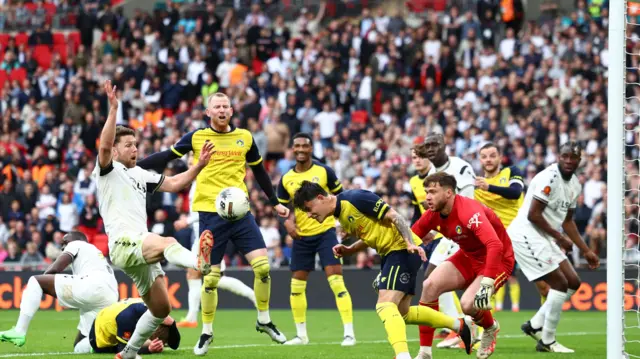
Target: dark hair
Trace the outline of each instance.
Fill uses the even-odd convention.
[[[448,188],[452,189],[454,193],[456,192],[457,184],[455,177],[444,172],[440,172],[427,176],[423,183],[426,188],[432,184],[438,184],[444,188]]]
[[[580,145],[577,141],[571,140],[570,140],[561,145],[559,149],[558,153],[561,153],[565,151],[569,151],[570,152],[578,155],[579,156],[581,155],[581,151],[582,149]]]
[[[66,242],[69,242],[79,240],[83,241],[88,242],[88,240],[85,234],[79,231],[69,231],[62,239],[66,238]]]
[[[291,142],[293,145],[293,141],[298,138],[303,138],[308,139],[311,145],[313,146],[313,140],[312,136],[308,133],[304,132],[299,132],[294,135],[291,141]]]
[[[128,136],[134,136],[135,138],[135,131],[132,129],[128,127],[122,126],[117,126],[116,128],[114,141],[114,145],[119,143],[121,137]]]
[[[305,211],[305,203],[314,199],[320,195],[327,196],[328,194],[318,183],[314,183],[309,181],[302,181],[300,188],[296,192],[294,196],[294,207]]]
[[[412,149],[418,157],[423,158],[427,158],[427,149],[423,142],[419,144],[415,145]]]
[[[500,153],[500,150],[496,144],[492,142],[488,142],[481,146],[480,148],[478,152],[478,153],[485,149],[494,148]]]

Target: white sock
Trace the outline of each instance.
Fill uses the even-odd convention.
[[[296,326],[297,336],[301,338],[308,338],[307,334],[306,323],[302,322],[304,323],[296,323]]]
[[[145,342],[148,339],[164,320],[164,318],[156,318],[148,309],[140,318],[137,323],[131,338],[128,342],[123,351],[121,352],[123,359],[135,358],[137,353]]]
[[[430,355],[432,354],[432,347],[428,346],[420,346],[420,352]]]
[[[403,352],[405,353],[400,353],[395,356],[396,359],[412,359],[410,354],[407,352]]]
[[[221,289],[226,290],[239,296],[245,297],[251,301],[255,307],[256,303],[255,294],[252,288],[251,288],[238,279],[225,275],[220,278],[218,285],[218,288]]]
[[[537,313],[532,317],[530,321],[531,325],[534,329],[541,329],[544,324],[545,318],[547,314],[550,303],[547,299],[544,304],[540,307]]]
[[[556,329],[558,325],[564,302],[567,297],[567,293],[558,291],[550,288],[549,293],[547,298],[547,302],[550,302],[549,308],[547,313],[545,319],[542,331],[542,342],[546,344],[552,344],[555,340]]]
[[[344,324],[344,335],[345,337],[348,336],[355,338],[353,326],[353,323],[348,323]]]
[[[565,301],[571,300],[570,299],[573,294],[575,294],[576,290],[570,289],[568,289],[567,294]]]
[[[271,322],[269,311],[259,311],[258,309],[258,322],[262,324],[267,324]]]
[[[188,279],[188,313],[185,319],[190,322],[196,322],[200,306],[201,299],[201,295],[202,279]]]
[[[20,305],[20,314],[16,325],[15,330],[21,334],[26,335],[30,322],[38,309],[43,295],[43,290],[35,277],[30,277],[26,287],[22,294],[21,304]]]
[[[165,248],[164,252],[164,256],[167,261],[171,263],[179,266],[185,268],[189,268],[199,270],[197,263],[197,255],[189,250],[185,248],[179,243],[175,243]]]
[[[202,334],[206,334],[213,335],[213,330],[212,323],[203,323]]]
[[[456,318],[460,317],[460,312],[459,314],[457,310],[452,292],[448,292],[440,295],[439,300],[439,308],[441,312],[451,317]]]
[[[76,344],[74,348],[74,353],[80,353],[84,354],[91,353],[92,348],[90,344],[89,339],[88,337],[85,337]]]

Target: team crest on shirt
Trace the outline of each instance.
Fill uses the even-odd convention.
[[[403,284],[408,284],[410,279],[410,274],[405,272],[400,275],[399,281]]]
[[[543,191],[542,191],[545,196],[549,196],[551,192],[551,187],[549,186],[545,186],[547,187],[544,187]]]
[[[236,142],[236,144],[240,147],[244,147],[244,141],[242,139],[238,139]]]
[[[504,178],[500,178],[500,184],[505,184],[506,182],[506,178],[502,177]]]
[[[347,220],[351,223],[353,223],[355,220],[356,219],[352,216],[348,216]]]
[[[319,177],[315,177],[315,175],[312,179],[313,184],[314,183],[318,183],[320,181]]]
[[[459,226],[456,226],[456,232],[458,235],[462,233],[462,229],[461,226],[457,225]]]

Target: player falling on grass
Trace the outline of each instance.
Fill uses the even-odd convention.
[[[329,194],[320,184],[304,181],[296,192],[294,198],[295,207],[305,212],[319,223],[323,223],[330,216],[337,218],[344,230],[360,240],[348,247],[341,244],[336,245],[333,249],[334,255],[340,257],[354,254],[368,247],[374,248],[382,257],[381,270],[381,277],[378,288],[378,299],[376,310],[385,327],[389,341],[395,352],[395,359],[410,359],[407,342],[406,324],[428,325],[434,327],[445,327],[459,333],[469,354],[471,349],[471,334],[469,326],[462,319],[451,317],[425,306],[410,306],[414,294],[417,274],[422,262],[427,260],[424,251],[420,246],[422,240],[411,231],[407,221],[379,197],[371,192],[363,190],[349,190],[337,195]]]
[[[215,240],[211,255],[212,271],[205,277],[201,294],[203,327],[202,333],[193,351],[197,356],[206,354],[213,338],[213,325],[218,299],[217,290],[220,279],[220,266],[228,241],[232,240],[234,244],[245,256],[255,273],[254,288],[258,311],[256,330],[268,334],[274,342],[284,343],[286,338],[271,321],[269,310],[270,291],[271,285],[270,266],[265,243],[254,216],[250,213],[238,221],[228,222],[216,214],[215,200],[219,192],[226,187],[237,187],[247,191],[244,181],[246,173],[246,164],[250,166],[258,183],[279,215],[287,218],[290,210],[278,202],[269,177],[263,165],[261,156],[250,132],[244,129],[237,128],[231,124],[233,109],[229,99],[224,93],[214,93],[207,100],[205,114],[211,118],[210,127],[189,132],[168,150],[154,154],[144,160],[151,167],[163,167],[170,161],[183,156],[192,151],[197,160],[201,155],[200,147],[206,142],[214,143],[216,149],[211,162],[196,180],[197,185],[192,209],[199,214],[200,241],[206,238]]]
[[[72,231],[64,236],[62,242],[62,252],[52,265],[41,275],[31,276],[22,295],[20,306],[20,313],[16,326],[10,330],[0,333],[0,342],[9,342],[19,347],[25,344],[28,327],[33,317],[40,306],[42,295],[46,294],[59,299],[60,304],[65,307],[79,309],[80,313],[80,321],[77,328],[78,332],[74,345],[78,344],[82,338],[87,336],[94,320],[99,310],[118,301],[118,292],[117,283],[112,269],[100,251],[94,246],[88,243],[84,233]],[[72,275],[61,274],[70,264],[72,268]]]
[[[513,166],[502,168],[501,165],[502,156],[497,146],[493,143],[489,142],[481,147],[479,151],[480,162],[484,173],[484,177],[477,177],[475,181],[475,199],[493,210],[498,217],[506,229],[516,216],[523,202],[524,196],[524,184],[521,172],[517,166]],[[520,292],[520,286],[514,271],[508,279],[512,307],[512,311],[519,312]],[[495,295],[495,310],[498,311],[502,310],[506,290],[504,286],[499,289]]]
[[[210,272],[209,256],[212,244],[211,237],[200,241],[200,250],[197,255],[183,247],[173,238],[160,236],[147,230],[146,196],[149,191],[180,192],[195,179],[198,174],[208,164],[213,152],[213,145],[209,143],[201,143],[201,154],[196,165],[179,175],[168,177],[150,172],[136,166],[137,152],[137,143],[134,130],[116,125],[116,114],[118,110],[118,100],[116,96],[116,88],[108,80],[103,87],[109,100],[110,110],[101,134],[98,155],[98,165],[95,170],[97,185],[99,208],[109,240],[109,252],[112,263],[123,270],[132,279],[148,309],[140,318],[130,339],[124,349],[116,355],[116,359],[128,359],[137,357],[137,353],[145,342],[170,313],[171,309],[169,298],[160,261],[165,260],[181,267],[197,269],[205,275]]]
[[[138,322],[148,309],[141,299],[128,298],[102,309],[97,315],[96,320],[92,322],[88,336],[76,345],[75,353],[94,353],[99,354],[120,352],[130,339]],[[178,349],[181,338],[174,319],[168,315],[141,348],[140,353],[145,354],[161,353],[166,345],[174,350]]]
[[[428,176],[425,180],[428,210],[411,228],[418,237],[424,238],[430,231],[435,230],[459,244],[460,250],[437,267],[424,283],[421,302],[438,311],[438,299],[441,294],[455,290],[464,290],[461,303],[464,314],[470,316],[476,324],[484,328],[477,354],[478,359],[487,358],[494,352],[499,325],[490,312],[491,306],[490,302],[493,293],[505,283],[515,264],[511,242],[502,223],[492,210],[475,200],[456,194],[457,183],[454,176],[441,172]],[[432,358],[431,347],[424,349],[421,344],[421,358]],[[432,341],[434,329],[428,328]]]
[[[331,288],[335,296],[336,303],[344,326],[344,334],[342,346],[350,346],[355,345],[355,337],[353,327],[353,314],[351,297],[344,284],[341,259],[334,257],[332,248],[338,244],[334,216],[329,216],[321,223],[312,219],[303,211],[295,208],[295,213],[283,223],[290,236],[294,239],[293,243],[291,263],[292,277],[290,302],[297,333],[296,337],[286,342],[285,345],[305,345],[309,343],[306,327],[306,318],[307,302],[305,293],[309,272],[314,270],[316,253],[318,254]],[[296,161],[296,165],[281,177],[277,190],[278,200],[284,204],[289,204],[303,181],[308,181],[316,183],[326,191],[336,194],[342,193],[342,185],[332,169],[325,165],[313,160],[312,156],[313,148],[313,141],[311,135],[304,133],[298,133],[293,138],[293,150]]]
[[[537,341],[536,350],[544,352],[573,353],[572,349],[567,348],[557,342],[555,335],[564,303],[580,288],[581,280],[559,245],[569,252],[574,244],[580,249],[592,269],[599,266],[599,257],[585,245],[573,219],[574,212],[582,187],[575,173],[581,161],[581,147],[574,141],[570,141],[560,146],[558,163],[548,167],[533,178],[527,191],[523,204],[516,217],[508,228],[509,235],[512,239],[516,258],[521,269],[529,281],[545,281],[550,287],[546,301],[531,320],[522,325],[522,331]],[[569,239],[558,231],[561,227]]]
[[[202,284],[202,277],[201,273],[193,269],[187,268],[186,276],[188,287],[188,314],[177,323],[177,327],[195,328],[198,324],[197,317],[200,308]],[[217,288],[229,291],[233,293],[246,298],[252,302],[256,306],[255,294],[252,289],[239,280],[235,278],[225,275],[225,263],[223,259],[220,264],[220,280]],[[193,211],[193,201],[195,196],[196,184],[191,185],[189,194],[190,208],[189,217],[180,219],[174,224],[178,230],[188,227],[191,227],[193,231],[191,251],[196,253],[199,249],[200,237],[198,212]],[[138,162],[138,165],[144,169],[153,169],[160,173],[164,171],[164,166],[152,168],[147,158]],[[190,162],[194,159],[192,156]]]

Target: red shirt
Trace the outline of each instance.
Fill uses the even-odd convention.
[[[514,254],[510,238],[500,220],[492,210],[475,200],[456,195],[451,213],[445,217],[439,213],[427,210],[413,226],[412,231],[422,239],[433,229],[447,238],[459,244],[461,250],[468,257],[480,263],[485,263],[484,276],[494,278],[503,271],[502,262],[514,262]]]

